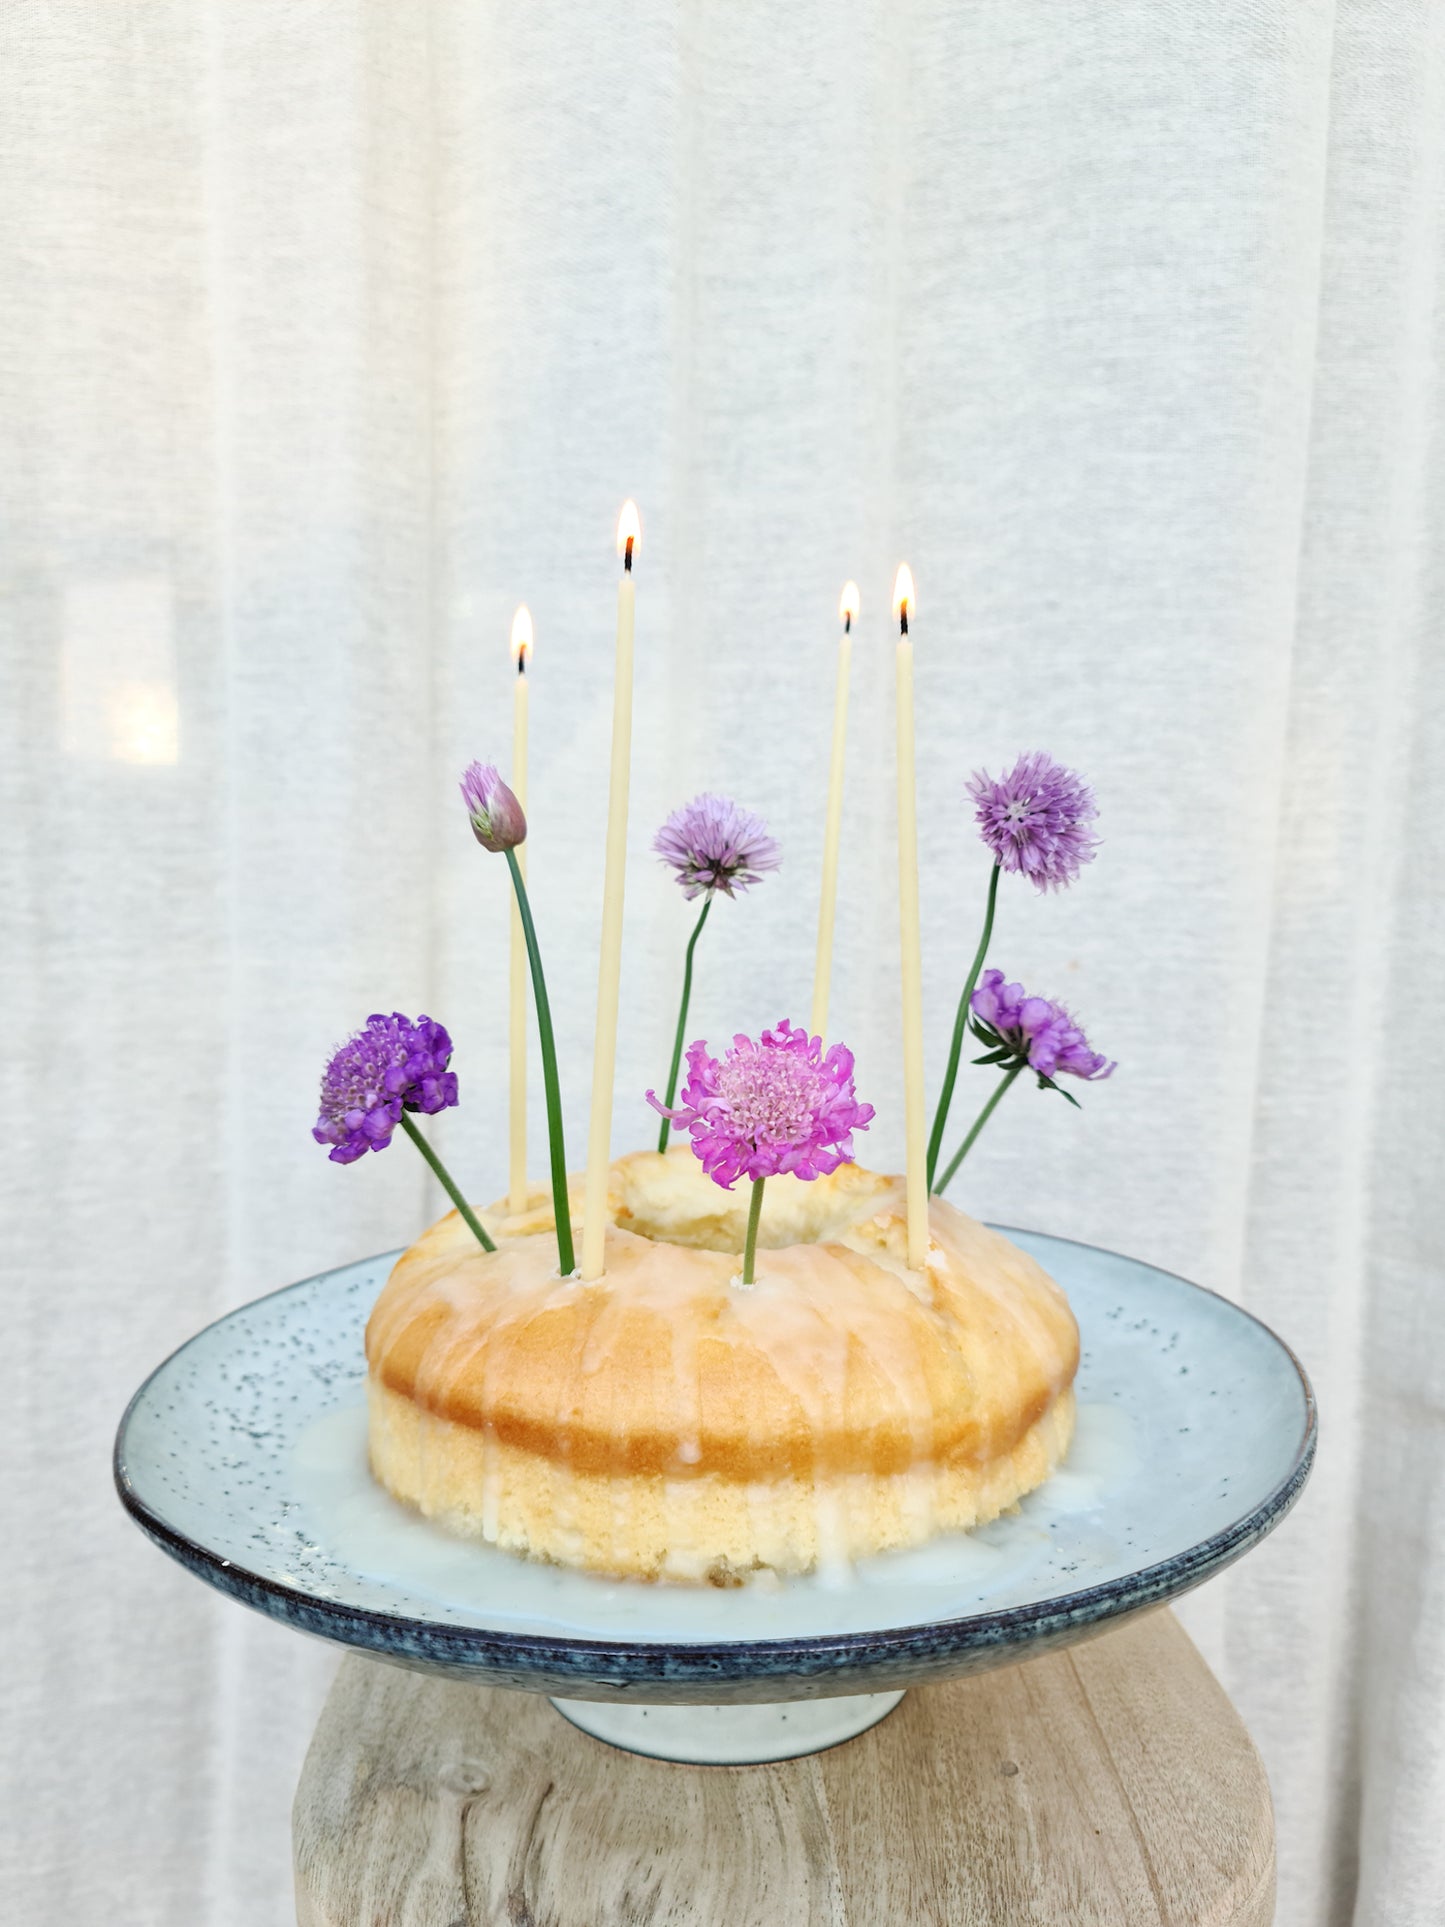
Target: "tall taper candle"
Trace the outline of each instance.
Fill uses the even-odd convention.
[[[902,1029],[904,1058],[908,1265],[915,1269],[923,1266],[928,1248],[928,1210],[926,1160],[926,1123],[923,1053],[921,948],[918,875],[913,684],[913,648],[910,631],[915,605],[914,583],[907,563],[899,564],[893,592],[893,612],[899,626],[896,665],[896,712]]]
[[[811,1021],[812,1034],[825,1037],[828,1015],[841,826],[851,651],[851,631],[860,611],[860,595],[856,582],[848,581],[841,592],[839,607],[841,627],[837,659],[833,729]]]
[[[511,909],[509,1062],[510,1066],[509,1158],[509,1210],[521,1214],[527,1207],[527,989],[528,961],[518,902],[514,896]],[[527,791],[528,708],[529,690],[527,672],[533,645],[533,623],[526,605],[518,607],[511,626],[511,645],[516,667],[514,682],[514,736],[511,787],[525,811]],[[516,850],[518,863],[525,877],[527,846],[525,840]]]
[[[582,1234],[581,1277],[590,1281],[603,1275],[620,978],[631,741],[634,623],[634,559],[640,544],[640,521],[635,503],[628,499],[620,513],[616,541],[623,565],[618,591],[612,751],[590,1124]]]

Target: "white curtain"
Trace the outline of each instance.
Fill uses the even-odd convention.
[[[969,768],[1044,746],[1096,784],[1105,848],[1067,897],[1005,890],[995,955],[1015,975],[1073,1001],[1121,1070],[1078,1112],[1018,1093],[983,1140],[960,1200],[979,1213],[1122,1248],[1239,1297],[1299,1349],[1323,1409],[1319,1469],[1292,1519],[1185,1614],[1264,1752],[1275,1794],[1286,1927],[1435,1922],[1445,1884],[1445,1516],[1439,1035],[1445,826],[1445,452],[1437,387],[1445,143],[1445,10],[1428,0],[1114,0],[796,0],[531,6],[494,0],[12,0],[0,9],[0,606],[3,610],[5,1396],[3,1912],[14,1920],[256,1927],[289,1919],[288,1802],[333,1656],[206,1594],[126,1523],[109,1489],[108,1444],[128,1392],[168,1349],[228,1307],[330,1264],[406,1241],[440,1208],[408,1148],[340,1170],[308,1138],[320,1063],[371,1009],[426,1009],[453,1029],[464,1100],[437,1135],[475,1193],[504,1188],[505,874],[466,834],[454,781],[469,756],[508,756],[510,610],[535,613],[531,863],[561,1038],[572,1147],[583,1145],[609,722],[613,518],[624,494],[643,504],[634,803],[616,1141],[641,1142],[668,1040],[688,911],[647,847],[668,808],[711,785],[767,815],[787,868],[712,920],[701,953],[695,1030],[713,1036],[807,1010],[838,585],[863,584],[833,1019],[879,1112],[867,1160],[900,1156],[887,591],[900,554],[917,573],[927,1017],[934,1067],[979,918],[985,868],[962,791]]]

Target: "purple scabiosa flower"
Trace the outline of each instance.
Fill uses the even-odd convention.
[[[971,1000],[977,1035],[993,1049],[1005,1053],[995,1061],[1025,1063],[1049,1084],[1060,1072],[1089,1082],[1107,1078],[1117,1066],[1092,1050],[1081,1028],[1062,1004],[1026,993],[1020,983],[1006,983],[1002,970],[987,970]]]
[[[389,1017],[376,1013],[335,1052],[322,1078],[320,1114],[312,1133],[317,1142],[331,1145],[330,1160],[348,1164],[369,1152],[385,1149],[404,1111],[433,1114],[458,1103],[458,1077],[447,1069],[453,1044],[445,1028],[424,1015],[413,1021],[396,1012]]]
[[[689,900],[720,890],[731,897],[779,866],[780,851],[763,820],[725,797],[706,792],[671,813],[652,843],[656,853],[675,870],[684,894]]]
[[[687,1052],[688,1076],[678,1108],[668,1111],[649,1090],[648,1102],[691,1133],[694,1151],[710,1178],[727,1189],[741,1176],[757,1181],[784,1172],[810,1182],[853,1160],[852,1131],[866,1128],[875,1114],[871,1105],[857,1101],[853,1084],[853,1054],[839,1043],[823,1053],[822,1040],[784,1020],[755,1040],[739,1033],[721,1061],[709,1056],[705,1042],[695,1042]]]
[[[968,789],[976,804],[976,818],[983,838],[1002,870],[1026,875],[1042,893],[1075,882],[1082,865],[1092,860],[1099,841],[1086,826],[1098,815],[1093,795],[1085,781],[1041,751],[1023,754],[1010,771],[996,780],[980,769],[969,780]]]
[[[502,853],[522,843],[527,835],[526,818],[518,798],[503,780],[495,766],[472,762],[464,772],[460,785],[475,836],[485,849],[493,853]]]

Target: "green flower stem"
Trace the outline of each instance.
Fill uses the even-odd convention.
[[[1001,1080],[978,1116],[936,1187],[936,1192],[939,1196],[944,1192],[963,1160],[992,1114],[1011,1085],[1026,1066],[1021,1062],[1009,1070]]]
[[[928,1191],[942,1191],[947,1180],[935,1187],[934,1181],[955,1086],[970,1009],[970,1000],[978,981],[992,935],[1001,865],[996,862],[989,882],[985,918],[981,937],[958,1006],[944,1079],[928,1144],[926,1170]]]
[[[752,1181],[752,1187],[742,1266],[741,1281],[745,1286],[755,1283],[755,1258],[765,1179],[760,1178]]]
[[[686,947],[682,993],[674,1045],[666,1088],[665,1103],[669,1109],[674,1105],[684,1041],[685,1029],[691,993],[694,949],[707,918],[713,897],[708,891],[701,912]],[[658,1142],[659,1154],[667,1150],[672,1120],[663,1117]]]
[[[402,1126],[423,1156],[464,1221],[486,1252],[495,1252],[497,1247],[469,1206],[437,1155],[413,1121],[412,1115],[403,1110],[401,1121]]]
[[[545,981],[525,882],[513,847],[504,851],[511,873],[530,964],[542,1059],[549,1140],[551,1177],[560,1274],[565,1278],[576,1269],[571,1224],[562,1113],[555,1044]]]

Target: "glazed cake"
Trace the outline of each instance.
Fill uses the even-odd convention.
[[[779,1176],[766,1186],[755,1285],[738,1279],[747,1198],[710,1182],[685,1144],[633,1155],[612,1166],[604,1276],[591,1284],[558,1277],[550,1198],[538,1190],[527,1214],[486,1213],[498,1250],[487,1254],[454,1212],[434,1226],[398,1260],[367,1324],[371,1468],[386,1490],[451,1530],[535,1558],[616,1575],[734,1584],[756,1569],[798,1573],[987,1523],[1041,1483],[1065,1454],[1072,1434],[1079,1333],[1064,1295],[1031,1257],[939,1198],[931,1198],[927,1264],[907,1269],[905,1181],[848,1165],[810,1184]]]

